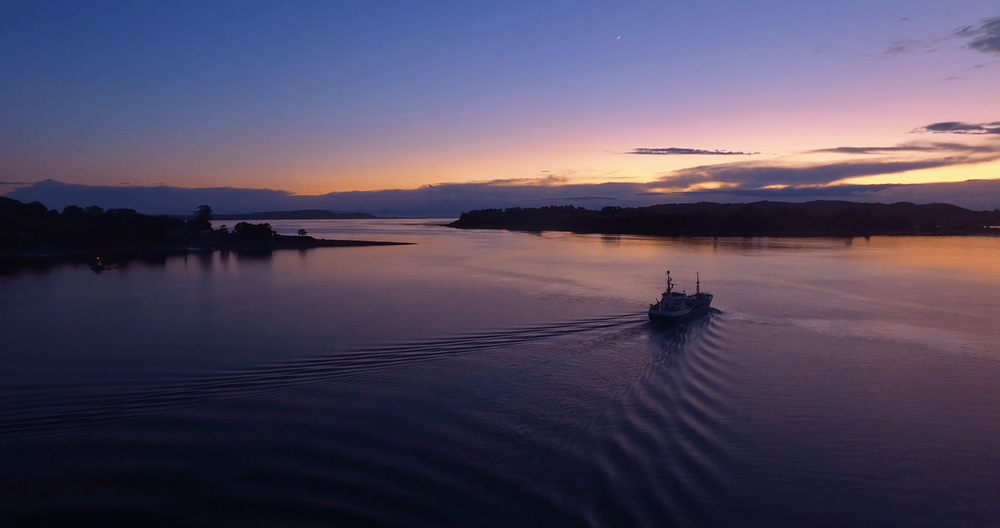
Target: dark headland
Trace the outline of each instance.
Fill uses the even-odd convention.
[[[230,228],[224,225],[214,229],[210,221],[215,218],[209,206],[201,206],[189,220],[174,217],[145,215],[130,209],[105,209],[95,206],[88,207],[68,206],[61,213],[38,202],[26,203],[0,196],[0,260],[90,258],[98,255],[122,259],[146,255],[180,254],[192,251],[228,250],[243,251],[266,251],[282,249],[303,249],[321,247],[382,246],[410,244],[405,242],[317,239],[300,230],[299,236],[278,235],[268,223],[239,222]]]
[[[731,204],[710,203],[670,204],[636,208],[606,207],[600,210],[589,210],[581,207],[565,206],[473,210],[465,213],[449,226],[470,229],[499,229],[533,231],[555,230],[585,233],[712,237],[751,237],[756,236],[779,237],[836,237],[886,235],[969,235],[1000,234],[1000,211],[973,211],[949,204],[916,204],[903,202],[890,204],[837,201],[818,201],[795,203],[761,201],[753,203]]]

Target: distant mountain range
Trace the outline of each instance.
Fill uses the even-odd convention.
[[[320,209],[305,209],[307,210],[283,211],[259,212],[241,214],[217,214],[213,215],[213,220],[291,220],[314,219],[373,219],[378,217],[372,214],[355,212],[349,213],[336,213],[332,211]]]
[[[806,202],[812,200],[840,200],[873,203],[948,203],[974,210],[992,210],[1000,206],[1000,174],[997,179],[906,185],[837,185],[825,187],[766,189],[721,189],[684,192],[659,192],[652,183],[621,182],[553,185],[522,184],[510,181],[429,185],[414,189],[346,192],[337,192],[320,195],[300,195],[278,190],[237,188],[191,188],[129,185],[111,186],[73,184],[47,180],[17,187],[4,196],[27,203],[39,201],[49,208],[60,210],[71,205],[133,209],[144,214],[188,215],[202,204],[209,204],[217,214],[233,215],[253,211],[292,211],[307,210],[360,211],[384,217],[413,217],[456,218],[464,211],[521,206],[570,205],[599,209],[605,206],[643,207],[666,203],[693,203],[698,202],[741,203],[756,201]]]

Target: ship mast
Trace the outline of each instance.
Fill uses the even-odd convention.
[[[670,272],[668,269],[667,274],[667,282],[666,293],[671,293],[673,284],[670,276]]]
[[[696,294],[700,294],[700,274],[696,272]]]

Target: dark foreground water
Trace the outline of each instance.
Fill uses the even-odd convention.
[[[845,526],[849,525],[996,526],[1000,518],[1000,238],[746,239],[692,240],[448,230],[414,221],[275,222],[284,233],[304,227],[319,236],[419,242],[414,246],[320,249],[259,254],[206,254],[135,263],[101,274],[73,265],[0,276],[0,525],[78,525],[90,521],[136,525],[342,525]],[[661,288],[665,269],[690,291],[697,270],[719,310],[695,323],[670,329],[651,327],[643,312]]]

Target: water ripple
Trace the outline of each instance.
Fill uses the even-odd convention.
[[[532,523],[591,526],[658,526],[697,523],[697,511],[724,495],[732,433],[726,429],[727,401],[731,401],[730,358],[725,317],[715,315],[688,325],[664,330],[641,321],[639,313],[596,318],[373,347],[227,373],[153,389],[67,402],[40,388],[22,395],[0,415],[0,441],[13,446],[67,445],[87,440],[116,447],[101,460],[135,460],[138,468],[122,469],[118,463],[93,462],[89,471],[110,482],[140,479],[154,489],[187,476],[169,460],[199,460],[226,481],[216,486],[227,491],[198,491],[186,500],[221,502],[242,507],[249,519],[346,524],[419,525],[475,523],[489,525]],[[383,373],[447,358],[457,360],[463,357],[542,361],[558,374],[561,361],[580,369],[593,362],[605,376],[603,384],[554,376],[548,384],[533,382],[502,397],[515,407],[497,407],[490,392],[481,401],[467,400],[477,392],[462,392],[463,401],[449,406],[442,400],[413,400],[412,388],[384,391],[381,403],[369,397],[349,400],[341,385],[353,387]],[[214,444],[234,441],[227,427],[244,430],[250,417],[262,425],[251,451],[234,459],[205,459]],[[152,466],[163,467],[158,482]],[[542,380],[550,373],[531,371]],[[608,360],[622,368],[608,370]]]

